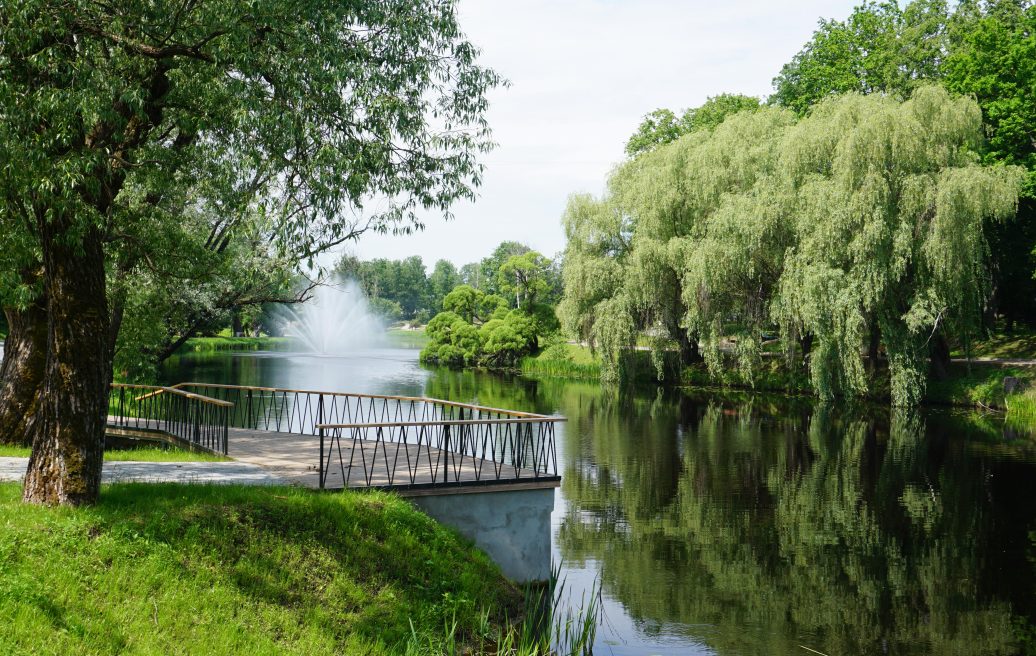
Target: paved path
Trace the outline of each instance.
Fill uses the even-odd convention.
[[[286,480],[257,465],[241,462],[158,462],[111,461],[103,463],[103,479],[105,483],[126,482],[141,482],[210,483],[256,485],[279,485],[288,484]],[[20,481],[24,476],[29,458],[0,457],[0,481]]]

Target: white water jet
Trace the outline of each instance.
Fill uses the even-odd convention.
[[[383,342],[386,328],[385,322],[371,311],[367,298],[360,287],[353,281],[336,281],[317,287],[311,299],[296,307],[284,307],[284,334],[297,340],[300,347],[306,351],[322,355],[338,356],[347,355],[355,351],[378,346]]]

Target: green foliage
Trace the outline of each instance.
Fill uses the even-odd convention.
[[[851,95],[827,100],[799,121],[787,110],[773,108],[733,115],[713,130],[692,133],[623,164],[611,176],[605,198],[573,197],[563,219],[569,241],[565,256],[566,297],[558,311],[566,328],[602,351],[603,376],[615,379],[622,351],[633,348],[639,334],[698,343],[714,376],[733,366],[750,385],[761,361],[763,333],[779,326],[788,345],[806,336],[812,345],[808,360],[814,391],[825,397],[867,393],[861,347],[872,332],[878,333],[889,362],[893,403],[914,404],[923,397],[929,341],[974,331],[989,291],[985,226],[1011,217],[1016,209],[1021,171],[1017,168],[980,166],[977,155],[982,142],[981,113],[973,100],[954,97],[939,87],[921,87],[904,103],[888,97]]]
[[[440,259],[436,263],[431,274],[428,278],[428,282],[430,297],[430,302],[427,309],[433,314],[442,311],[443,300],[449,292],[462,283],[461,277],[455,266],[447,260]]]
[[[1011,323],[1017,320],[1036,323],[1036,254],[1036,132],[1036,65],[1036,5],[1016,0],[969,1],[956,4],[951,12],[944,0],[914,0],[901,9],[894,3],[867,3],[857,8],[846,22],[823,21],[812,39],[776,79],[771,101],[804,114],[823,98],[843,92],[882,93],[903,100],[926,81],[939,80],[951,91],[975,97],[982,112],[987,139],[978,151],[986,163],[1003,163],[1024,166],[1028,172],[1016,221],[987,224],[985,230],[990,249],[993,295],[990,302],[990,316],[997,311]]]
[[[478,329],[454,312],[447,310],[435,316],[427,325],[425,331],[430,341],[421,352],[420,357],[422,362],[441,364],[451,367],[469,366],[476,362],[480,354],[482,337]]]
[[[627,142],[625,149],[627,156],[634,157],[676,140],[683,135],[702,129],[709,130],[714,129],[728,117],[742,111],[751,111],[759,108],[760,102],[758,98],[736,94],[722,94],[709,98],[701,107],[688,109],[678,118],[671,109],[658,109],[646,115],[634,134]]]
[[[498,318],[507,312],[507,302],[502,298],[493,294],[488,294],[467,285],[460,285],[446,295],[442,303],[444,311],[455,313],[469,323],[478,324],[483,324],[494,318]]]
[[[500,307],[489,320],[476,327],[454,312],[447,310],[434,317],[427,325],[426,332],[430,340],[419,356],[422,362],[443,365],[456,368],[476,365],[497,368],[513,367],[536,347],[538,323],[535,318],[522,310],[509,310]]]
[[[337,264],[335,270],[338,275],[357,282],[374,307],[389,319],[414,319],[417,313],[423,310],[428,311],[442,302],[434,296],[421,257],[413,256],[400,260],[379,259],[364,261],[347,254]]]
[[[520,255],[514,255],[507,259],[499,268],[497,272],[497,288],[501,296],[507,298],[514,297],[516,308],[528,307],[534,305],[550,293],[551,285],[548,277],[551,265],[551,261],[535,251],[529,251]]]
[[[926,345],[940,329],[956,334],[974,331],[988,291],[984,221],[1002,221],[1015,212],[1020,179],[1018,169],[980,167],[974,149],[981,141],[981,115],[973,100],[953,98],[938,87],[921,87],[910,101],[901,104],[884,97],[847,97],[823,103],[791,133],[786,172],[796,192],[796,248],[789,255],[772,310],[787,336],[808,331],[817,337],[811,361],[814,385],[821,395],[862,393],[866,387],[859,347],[867,330],[879,330],[889,361],[894,404],[914,404],[924,396]]]
[[[379,493],[322,495],[293,488],[245,488],[229,486],[121,485],[109,487],[97,506],[68,510],[23,505],[18,484],[0,485],[0,522],[5,528],[0,544],[0,562],[5,584],[0,592],[0,642],[10,654],[110,653],[397,654],[414,632],[422,638],[438,636],[445,621],[455,622],[462,641],[500,632],[506,616],[520,608],[521,597],[485,555],[399,498]]]
[[[918,84],[941,77],[940,63],[943,58],[949,12],[945,0],[915,0],[902,9],[894,2],[867,2],[857,7],[846,21],[822,20],[809,43],[783,68],[774,82],[775,93],[769,99],[771,103],[788,107],[803,115],[827,96],[845,93],[881,93],[902,100],[907,98]]]

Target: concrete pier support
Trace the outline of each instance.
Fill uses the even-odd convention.
[[[553,509],[556,480],[535,484],[429,490],[406,494],[415,505],[441,523],[454,528],[470,539],[496,562],[507,577],[518,583],[547,581],[550,576],[551,559],[550,538],[550,517]]]

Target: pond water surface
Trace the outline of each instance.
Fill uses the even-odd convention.
[[[559,467],[563,477],[552,518],[553,553],[575,604],[599,582],[604,608],[594,654],[755,654],[847,656],[857,654],[1036,654],[1036,438],[1006,430],[999,416],[937,410],[892,413],[879,407],[829,408],[801,399],[655,389],[609,390],[594,384],[421,368],[416,349],[404,344],[338,358],[262,352],[187,353],[168,362],[162,375],[167,383],[189,381],[432,397],[566,416],[570,420],[559,429]]]

